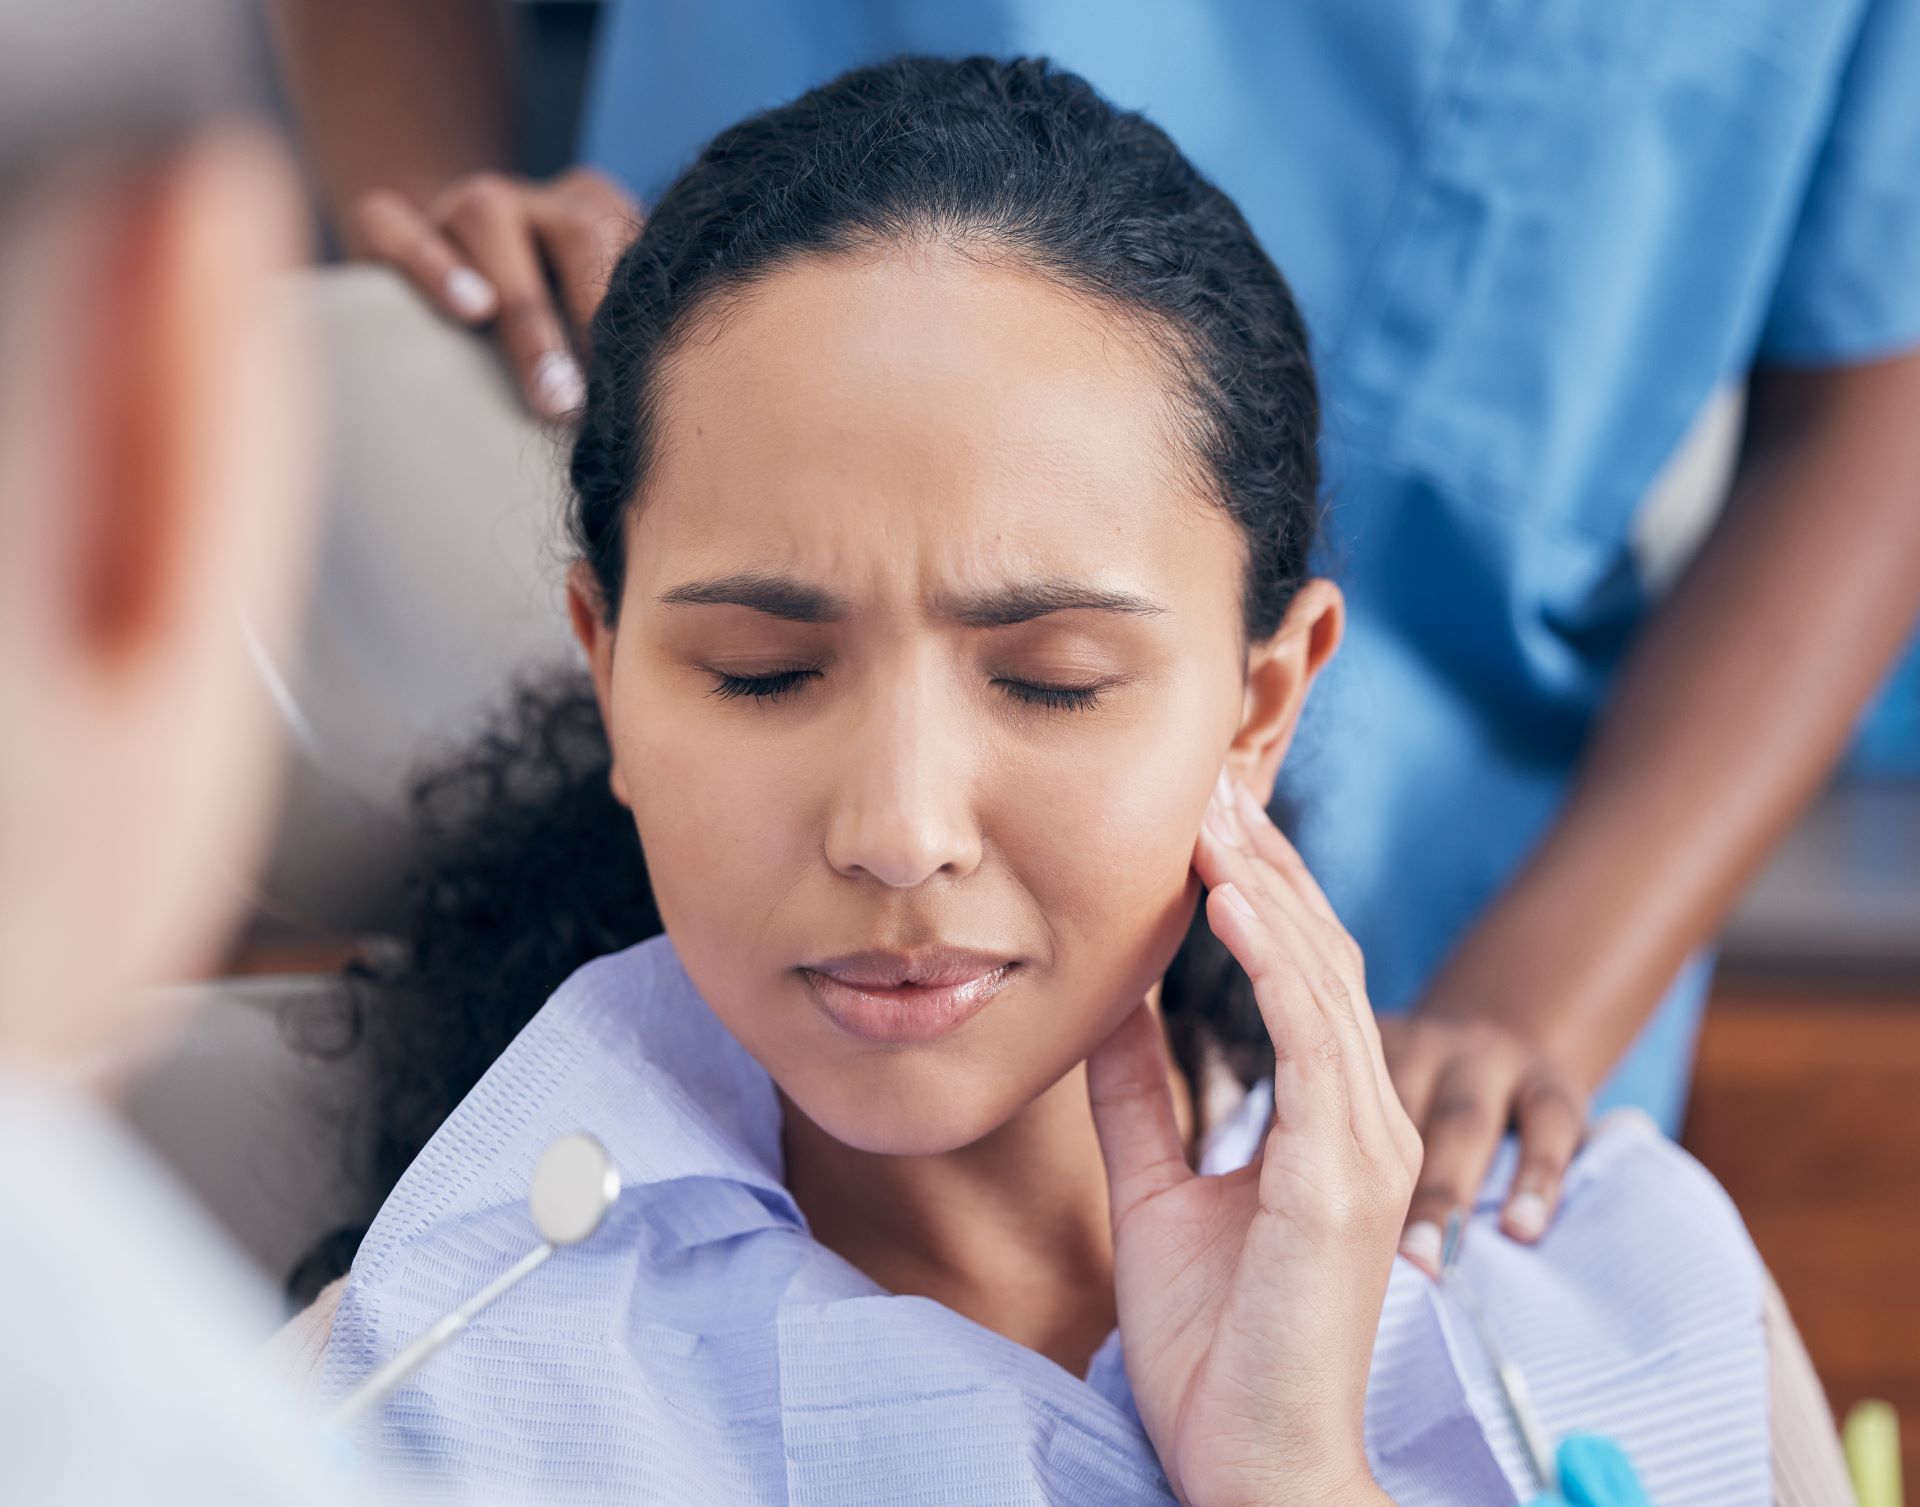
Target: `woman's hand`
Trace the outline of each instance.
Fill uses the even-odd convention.
[[[1376,1503],[1386,1500],[1372,1480],[1364,1453],[1363,1414],[1368,1372],[1395,1246],[1420,1160],[1420,1139],[1393,1091],[1365,991],[1360,954],[1294,850],[1254,799],[1223,776],[1196,849],[1195,867],[1208,889],[1207,920],[1248,973],[1276,1049],[1275,1116],[1261,1155],[1249,1166],[1221,1176],[1200,1176],[1189,1167],[1176,1126],[1159,1023],[1143,1003],[1088,1061],[1089,1090],[1109,1179],[1116,1252],[1116,1294],[1127,1369],[1143,1421],[1176,1494],[1192,1507],[1264,1503]]]
[[[377,189],[356,202],[347,220],[348,249],[356,255],[395,266],[439,311],[463,325],[491,325],[531,410],[548,419],[564,418],[585,399],[579,355],[612,266],[640,228],[641,208],[616,182],[592,170],[577,167],[543,183],[483,172],[454,182],[424,212],[398,193]]]
[[[1520,1157],[1503,1205],[1502,1228],[1510,1237],[1527,1242],[1538,1240],[1550,1221],[1567,1167],[1584,1136],[1589,1100],[1578,1082],[1517,1032],[1495,1021],[1424,1010],[1379,1023],[1387,1062],[1402,1104],[1423,1133],[1424,1161],[1401,1243],[1401,1252],[1436,1277],[1448,1215],[1471,1206],[1510,1122],[1518,1128]]]

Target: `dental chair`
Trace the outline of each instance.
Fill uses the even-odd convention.
[[[575,650],[565,619],[560,532],[566,437],[529,417],[487,340],[448,325],[388,271],[346,266],[304,273],[290,290],[322,356],[326,468],[311,601],[303,633],[283,662],[259,661],[263,685],[287,726],[288,766],[278,826],[254,894],[246,936],[256,952],[299,954],[303,939],[389,936],[402,926],[407,775],[418,762],[465,742],[514,676],[571,660]],[[364,1087],[353,1055],[328,1058],[326,1035],[338,1033],[339,976],[329,972],[246,977],[180,987],[168,1002],[185,1027],[127,1061],[103,1064],[128,1118],[277,1287],[320,1236],[370,1216],[346,1172],[346,1124]]]

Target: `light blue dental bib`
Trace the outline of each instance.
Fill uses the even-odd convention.
[[[523,1200],[538,1155],[555,1135],[587,1129],[609,1147],[628,1189],[600,1232],[511,1291],[389,1401],[370,1437],[405,1487],[463,1489],[480,1498],[670,1504],[1167,1503],[1172,1497],[1133,1406],[1116,1331],[1082,1377],[928,1299],[890,1294],[814,1240],[780,1179],[779,1106],[770,1079],[708,1009],[664,936],[584,966],[562,986],[441,1129],[394,1190],[360,1250],[333,1328],[323,1385],[337,1396],[538,1243]],[[1554,1432],[1603,1431],[1624,1444],[1660,1507],[1767,1503],[1771,1495],[1759,1261],[1731,1205],[1705,1172],[1641,1121],[1599,1133],[1576,1161],[1554,1230],[1532,1251],[1504,1239],[1494,1223],[1513,1148],[1504,1150],[1476,1212],[1461,1262]],[[1463,1315],[1417,1268],[1396,1260],[1374,1354],[1367,1439],[1379,1481],[1402,1507],[1511,1502],[1527,1489],[1525,1458]],[[1259,1123],[1250,1120],[1233,1161],[1257,1146]]]

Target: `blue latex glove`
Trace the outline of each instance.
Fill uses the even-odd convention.
[[[1561,1489],[1559,1493],[1545,1493],[1535,1497],[1527,1507],[1653,1507],[1627,1457],[1617,1444],[1599,1435],[1575,1435],[1564,1437],[1556,1451],[1556,1465]]]

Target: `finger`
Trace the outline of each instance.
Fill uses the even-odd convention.
[[[1214,794],[1214,809],[1221,814],[1209,821],[1209,829],[1229,847],[1243,854],[1258,887],[1286,917],[1289,925],[1304,934],[1320,963],[1334,975],[1338,985],[1331,991],[1350,1007],[1365,1036],[1377,1036],[1365,995],[1363,958],[1357,945],[1339,920],[1298,854],[1265,811],[1237,781],[1230,781],[1222,770]]]
[[[1433,1087],[1444,1061],[1442,1053],[1401,1018],[1377,1027],[1383,1048],[1382,1064],[1388,1075],[1389,1115],[1404,1164],[1417,1172],[1424,1160],[1424,1143],[1419,1128],[1431,1099]]]
[[[570,347],[522,201],[522,191],[511,182],[493,175],[479,175],[460,184],[446,203],[443,222],[452,236],[492,282],[500,299],[494,327],[527,402],[536,413],[551,420],[565,417],[578,409],[584,399],[585,381]]]
[[[1108,1180],[1110,1204],[1115,1227],[1137,1205],[1194,1175],[1188,1164],[1174,1112],[1165,1046],[1159,1021],[1144,1000],[1087,1059],[1087,1081],[1090,1104]]]
[[[1270,812],[1237,779],[1227,783],[1247,844],[1261,861],[1271,868],[1320,924],[1316,929],[1324,953],[1346,978],[1355,1017],[1367,1041],[1368,1055],[1376,1071],[1382,1097],[1393,1096],[1393,1081],[1386,1064],[1378,1024],[1365,988],[1364,955],[1356,940],[1343,924],[1293,843],[1273,820]]]
[[[1445,1054],[1439,1047],[1404,1020],[1398,1020],[1382,1031],[1385,1060],[1397,1095],[1416,1126],[1424,1123],[1439,1074],[1446,1061]]]
[[[1483,1181],[1509,1120],[1513,1082],[1507,1074],[1483,1059],[1455,1056],[1440,1076],[1422,1125],[1424,1146],[1422,1169],[1409,1210],[1400,1251],[1433,1275],[1438,1276],[1441,1240],[1449,1217],[1457,1211],[1466,1213]]]
[[[1233,881],[1224,880],[1211,888],[1206,901],[1207,922],[1248,975],[1275,1052],[1275,1121],[1292,1129],[1324,1128],[1335,1111],[1343,1128],[1350,1127],[1347,1047],[1313,994],[1294,956],[1278,943],[1265,919]],[[1287,1080],[1296,1087],[1291,1096],[1282,1089]]]
[[[1270,813],[1240,781],[1229,781],[1236,810],[1255,850],[1283,876],[1316,914],[1345,933],[1332,906],[1295,847],[1273,820]]]
[[[1261,873],[1263,865],[1242,836],[1237,842],[1221,836],[1236,821],[1229,801],[1216,800],[1201,840],[1197,866],[1209,887],[1226,887],[1247,897],[1277,953],[1289,960],[1308,1001],[1319,1012],[1335,1052],[1320,1048],[1349,1079],[1344,1096],[1354,1113],[1353,1132],[1370,1143],[1389,1132],[1381,1096],[1391,1088],[1373,1038],[1360,1024],[1360,1015],[1371,1013],[1364,1001],[1364,991],[1344,973],[1344,959],[1329,953],[1330,935],[1317,926],[1309,926],[1302,899],[1271,870]],[[1278,1051],[1281,1042],[1272,1020],[1267,1022]]]
[[[435,307],[454,321],[472,326],[483,323],[497,312],[498,298],[492,283],[458,256],[451,244],[422,213],[397,193],[380,189],[363,196],[352,212],[349,239],[360,254],[394,267]]]
[[[1383,1106],[1395,1104],[1394,1080],[1388,1069],[1381,1034],[1365,986],[1364,957],[1359,945],[1342,923],[1295,847],[1272,819],[1270,812],[1238,780],[1226,781],[1223,770],[1222,780],[1232,799],[1245,844],[1259,861],[1269,866],[1319,924],[1310,928],[1334,980],[1362,1034],[1364,1053],[1377,1081],[1375,1087]],[[1395,1131],[1404,1155],[1410,1143],[1403,1127]]]
[[[1502,1213],[1501,1228],[1512,1238],[1528,1243],[1537,1242],[1551,1221],[1567,1169],[1580,1144],[1585,1129],[1586,1109],[1585,1096],[1548,1068],[1539,1067],[1521,1083],[1514,1103],[1520,1141],[1520,1160]]]
[[[534,217],[542,248],[553,271],[577,345],[584,351],[592,320],[605,294],[610,271],[639,229],[640,221],[637,204],[596,174],[570,175],[559,191],[539,198]]]

